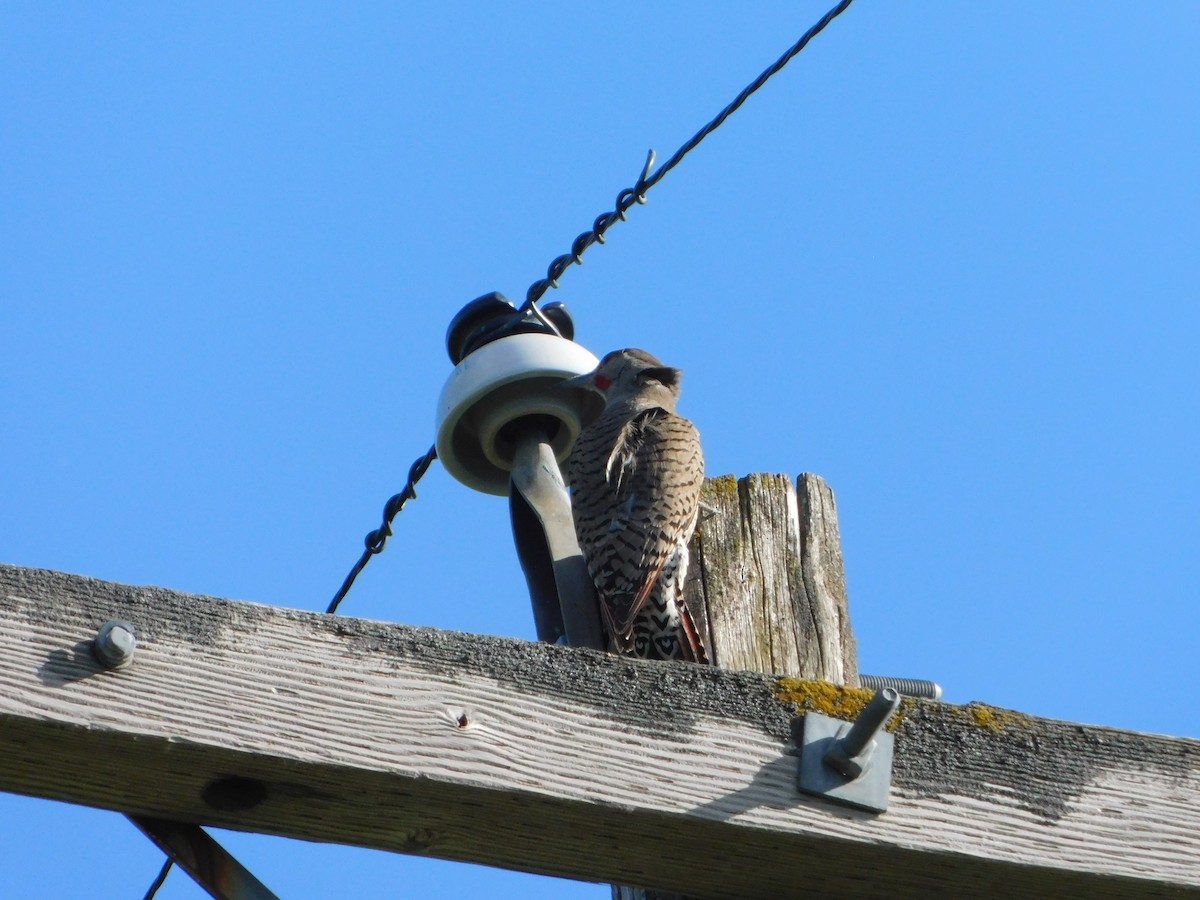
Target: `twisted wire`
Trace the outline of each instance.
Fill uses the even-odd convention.
[[[654,186],[706,137],[719,127],[758,90],[807,46],[809,42],[850,5],[854,0],[842,0],[832,8],[780,57],[739,93],[737,97],[675,152],[672,157],[650,175],[656,153],[651,149],[641,175],[634,186],[619,193],[612,211],[601,214],[594,222],[591,230],[581,233],[572,243],[571,251],[554,259],[549,266],[545,277],[534,282],[528,289],[523,310],[533,309],[549,288],[558,288],[558,281],[569,266],[582,264],[582,254],[594,243],[604,243],[607,230],[617,221],[625,221],[628,210],[636,203],[645,204],[647,191]]]
[[[635,204],[645,204],[647,192],[710,134],[723,124],[744,102],[806,47],[808,43],[854,1],[842,0],[832,8],[777,60],[765,70],[716,116],[679,148],[672,157],[651,175],[656,151],[650,150],[641,174],[634,186],[619,193],[612,211],[601,214],[594,222],[591,230],[580,234],[572,243],[571,251],[554,259],[548,268],[546,277],[534,282],[528,290],[522,312],[537,314],[556,334],[559,329],[540,313],[536,305],[548,289],[558,287],[558,280],[569,266],[582,264],[582,254],[594,243],[604,243],[607,230],[616,222],[625,220],[627,211]],[[412,463],[404,488],[385,503],[380,526],[368,533],[364,539],[365,549],[348,574],[327,608],[327,614],[334,614],[371,557],[380,553],[393,533],[391,524],[409,500],[416,498],[416,486],[436,458],[436,446],[432,446]],[[144,897],[149,900],[157,895],[173,866],[173,860],[169,856]]]
[[[335,613],[357,577],[372,556],[382,552],[387,540],[392,534],[391,524],[395,517],[404,507],[408,500],[416,498],[415,487],[436,458],[436,446],[431,446],[427,452],[415,460],[410,468],[405,486],[400,492],[389,498],[384,507],[381,525],[367,534],[364,540],[365,548],[363,553],[354,565],[326,610],[329,615]]]
[[[558,288],[558,280],[569,266],[582,264],[582,255],[593,243],[604,243],[607,230],[616,222],[625,220],[627,211],[636,203],[645,204],[647,192],[684,159],[693,149],[722,124],[773,76],[806,47],[810,41],[854,1],[841,0],[810,28],[781,56],[738,94],[725,108],[678,149],[671,158],[651,174],[656,152],[650,150],[641,174],[634,186],[619,192],[613,210],[597,216],[590,230],[582,233],[573,241],[570,252],[554,259],[548,267],[546,277],[534,282],[529,288],[521,312],[540,316],[537,304],[549,288]],[[391,522],[409,500],[416,497],[415,486],[436,457],[436,447],[431,447],[428,452],[413,462],[405,488],[385,503],[381,526],[366,535],[364,552],[352,568],[327,609],[327,613],[334,613],[371,557],[381,552],[392,533]],[[550,328],[557,332],[552,322]]]

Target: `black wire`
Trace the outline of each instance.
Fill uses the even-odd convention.
[[[595,242],[603,243],[605,232],[617,221],[625,219],[627,210],[635,203],[644,203],[647,191],[656,184],[692,150],[741,106],[745,101],[806,47],[808,43],[851,4],[854,0],[842,0],[832,8],[777,60],[765,70],[713,119],[677,150],[675,154],[650,176],[649,171],[654,161],[654,150],[650,151],[642,174],[633,188],[626,189],[618,195],[614,210],[603,214],[596,219],[591,230],[580,234],[572,244],[571,252],[557,257],[548,267],[546,277],[534,282],[528,290],[523,309],[533,308],[549,288],[557,288],[559,278],[571,264],[582,264],[582,253]]]
[[[591,230],[579,235],[572,244],[571,252],[557,257],[548,267],[546,277],[530,285],[522,312],[538,312],[537,303],[550,287],[558,288],[557,280],[571,264],[582,264],[582,253],[595,242],[603,243],[605,232],[617,221],[625,219],[627,210],[635,203],[645,203],[647,191],[656,184],[705,138],[724,123],[744,102],[806,47],[808,43],[851,4],[854,0],[842,0],[832,8],[777,60],[765,70],[713,119],[677,150],[674,155],[651,175],[655,154],[650,150],[642,172],[635,186],[618,194],[614,210],[597,217]],[[413,462],[405,488],[389,499],[385,505],[381,526],[366,535],[364,552],[352,568],[327,609],[327,613],[334,613],[371,557],[382,551],[388,537],[392,534],[391,523],[409,499],[416,498],[415,486],[436,457],[436,446]]]
[[[403,509],[407,501],[416,497],[415,487],[436,457],[436,446],[432,446],[425,454],[417,458],[410,468],[405,487],[386,502],[380,527],[368,533],[364,539],[365,549],[362,555],[352,568],[327,609],[327,614],[335,613],[340,603],[349,591],[355,580],[372,556],[382,552],[387,540],[392,534],[391,524],[396,515]]]
[[[548,268],[547,277],[535,282],[528,290],[524,311],[536,310],[536,305],[549,287],[557,288],[557,280],[570,264],[582,264],[582,253],[594,243],[603,243],[605,232],[618,220],[623,221],[629,208],[635,203],[645,203],[647,191],[655,185],[689,153],[742,105],[756,91],[806,47],[808,43],[854,1],[842,0],[831,9],[773,64],[765,70],[713,119],[677,150],[671,158],[650,175],[656,153],[650,150],[642,173],[634,187],[623,191],[618,195],[614,210],[597,218],[591,231],[582,233],[573,242],[571,252],[555,259]],[[368,533],[364,540],[365,548],[327,608],[328,615],[334,613],[371,557],[381,552],[392,533],[391,523],[409,500],[416,498],[415,487],[436,458],[436,445],[415,460],[410,468],[405,487],[386,502],[380,527]],[[152,900],[165,881],[173,865],[173,861],[169,856],[143,899]]]
[[[145,895],[144,900],[152,900],[165,881],[173,865],[173,861],[169,856],[164,863],[157,877]]]

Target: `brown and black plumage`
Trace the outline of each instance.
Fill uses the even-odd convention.
[[[643,350],[627,349],[608,353],[594,371],[566,383],[598,391],[605,399],[605,410],[581,432],[567,464],[577,538],[596,588],[603,622],[613,650],[643,658],[706,661],[704,649],[681,595],[688,565],[688,544],[696,525],[704,473],[703,455],[696,426],[676,412],[681,373]]]

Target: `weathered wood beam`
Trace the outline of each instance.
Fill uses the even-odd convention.
[[[684,664],[647,664],[587,651],[338,617],[111,583],[53,572],[0,565],[0,789],[147,816],[469,861],[576,878],[634,883],[716,898],[863,894],[896,897],[990,893],[1021,897],[1151,897],[1200,889],[1200,742],[1034,718],[985,706],[906,702],[897,728],[897,773],[888,812],[873,816],[796,793],[796,759],[784,753],[798,708],[853,715],[867,693],[828,685]],[[96,629],[111,617],[135,624],[141,643],[129,668],[104,671],[89,652]]]

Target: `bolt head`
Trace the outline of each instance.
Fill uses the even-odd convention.
[[[118,668],[128,665],[132,660],[137,644],[135,628],[129,623],[121,620],[111,620],[103,625],[99,630],[93,645],[94,654],[99,662],[107,668]]]

